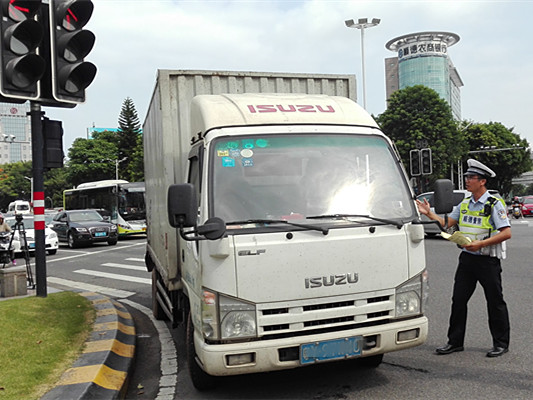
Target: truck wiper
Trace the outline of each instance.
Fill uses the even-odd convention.
[[[254,223],[259,224],[265,224],[280,223],[303,228],[310,230],[316,230],[321,232],[325,235],[329,234],[329,229],[327,228],[314,225],[302,224],[297,223],[285,220],[271,219],[247,219],[249,220],[244,220],[227,222],[226,225],[237,225],[250,223],[250,224]]]
[[[331,214],[329,215],[325,215],[309,216],[305,218],[310,219],[322,219],[333,218],[331,219],[340,218],[367,218],[375,221],[393,225],[400,229],[402,228],[404,222],[399,222],[394,220],[386,219],[375,217],[369,215],[355,214]]]

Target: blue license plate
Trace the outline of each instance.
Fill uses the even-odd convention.
[[[105,236],[108,234],[105,232],[95,232],[95,237],[100,237]]]
[[[35,248],[35,243],[29,243],[29,248]]]
[[[362,352],[362,348],[363,340],[361,336],[353,337],[305,344],[300,346],[300,364],[307,364],[325,361],[355,357],[360,356]]]

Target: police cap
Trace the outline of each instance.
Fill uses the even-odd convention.
[[[484,178],[494,178],[496,175],[496,173],[488,167],[482,163],[474,159],[467,159],[468,169],[464,174],[465,176],[470,175],[476,175],[480,176]]]

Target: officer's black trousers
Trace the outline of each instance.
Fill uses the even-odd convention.
[[[463,346],[466,328],[467,312],[467,304],[479,282],[484,290],[487,305],[489,320],[489,327],[493,340],[493,346],[498,347],[508,348],[509,344],[510,328],[507,306],[503,298],[501,275],[501,264],[499,258],[470,254],[463,251],[460,255],[459,262],[455,277],[452,300],[452,306],[448,336],[448,343],[457,346]]]

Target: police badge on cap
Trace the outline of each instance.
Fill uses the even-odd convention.
[[[469,159],[467,160],[468,168],[467,170],[464,174],[465,176],[470,175],[477,175],[486,178],[491,177],[489,178],[494,178],[497,174],[492,170],[482,163],[474,159]]]

